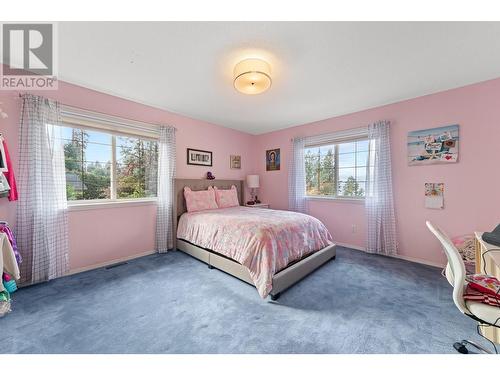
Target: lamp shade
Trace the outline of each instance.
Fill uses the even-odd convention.
[[[268,63],[259,59],[247,59],[239,62],[235,67],[233,72],[234,86],[239,92],[250,95],[259,94],[270,88],[272,82],[271,77],[270,67]]]
[[[247,175],[246,179],[247,185],[250,188],[259,188],[259,175]]]

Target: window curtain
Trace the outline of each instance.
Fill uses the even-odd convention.
[[[304,151],[306,138],[295,138],[292,142],[292,146],[289,171],[289,210],[305,213],[307,212],[306,187],[306,183]]]
[[[157,211],[156,240],[156,248],[159,253],[164,253],[174,248],[174,237],[175,235],[173,225],[174,214],[173,210],[174,196],[174,185],[176,158],[176,153],[175,128],[170,126],[161,126],[159,131],[158,170],[158,181],[157,198],[158,202]]]
[[[367,220],[367,251],[385,255],[395,255],[397,251],[396,229],[393,197],[391,164],[390,141],[389,133],[390,127],[390,121],[380,121],[368,126],[369,149],[369,163],[368,163],[365,205]]]
[[[68,270],[68,227],[64,155],[62,136],[62,129],[60,125],[60,108],[59,103],[42,97],[31,95],[23,95],[20,124],[19,175],[18,181],[19,199],[17,207],[17,243],[23,258],[21,266],[21,284],[31,284],[49,280],[64,275]]]

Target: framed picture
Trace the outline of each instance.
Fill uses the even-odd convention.
[[[230,155],[230,168],[233,169],[241,169],[241,156],[239,155]]]
[[[459,125],[451,125],[429,129],[408,132],[408,163],[410,166],[417,165],[425,165],[445,163],[456,163],[458,160],[459,134]]]
[[[208,151],[193,149],[188,148],[187,151],[187,164],[190,165],[208,166],[212,166],[212,152]]]
[[[277,149],[267,150],[266,153],[266,171],[273,171],[280,170],[280,150],[279,148]]]

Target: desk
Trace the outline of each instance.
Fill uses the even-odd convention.
[[[494,276],[498,279],[500,279],[500,247],[492,245],[482,240],[482,232],[475,232],[475,245],[476,273],[485,273]],[[486,328],[481,328],[482,334],[489,339],[497,343],[500,343],[500,328],[488,327]],[[484,263],[482,255],[486,250],[498,249],[498,251],[492,251],[484,255]]]

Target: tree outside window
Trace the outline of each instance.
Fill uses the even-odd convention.
[[[117,136],[110,134],[91,130],[65,127],[63,131],[66,174],[67,200],[128,199],[152,197],[156,197],[158,145],[156,141],[132,137]]]
[[[342,143],[308,147],[305,150],[306,195],[313,196],[345,197],[360,198],[365,197],[366,172],[368,161],[368,140],[364,139]]]

